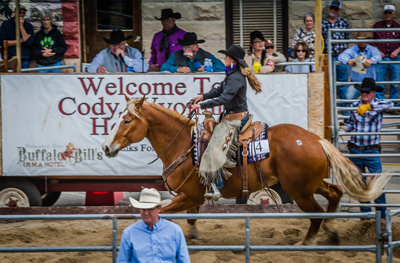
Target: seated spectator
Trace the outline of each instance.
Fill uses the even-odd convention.
[[[273,72],[283,72],[283,67],[280,67],[276,68],[275,65],[276,63],[285,62],[286,62],[286,58],[282,53],[276,52],[274,50],[274,45],[272,41],[272,40],[267,39],[265,44],[266,48],[267,58],[267,63],[273,68]]]
[[[3,46],[3,41],[7,39],[8,51],[8,59],[10,59],[14,56],[16,56],[16,24],[15,19],[18,15],[20,23],[20,31],[21,35],[20,39],[21,45],[21,68],[29,68],[29,64],[31,56],[31,46],[34,42],[34,32],[32,24],[25,20],[25,16],[27,9],[23,5],[19,5],[19,15],[18,14],[11,18],[3,22],[0,29],[0,45]]]
[[[213,72],[223,72],[225,67],[223,63],[212,54],[200,48],[198,44],[206,42],[203,40],[198,40],[197,35],[193,32],[186,32],[182,40],[178,38],[178,45],[183,46],[183,49],[177,51],[170,55],[167,61],[161,67],[160,71],[168,71],[172,73],[187,73],[199,71],[200,72],[204,72],[204,62],[205,58],[211,59],[213,66]],[[202,67],[196,67],[196,62],[200,63]]]
[[[52,15],[49,11],[44,11],[41,15],[41,19],[42,25],[40,31],[36,33],[35,37],[35,41],[33,47],[33,54],[37,59],[38,67],[61,66],[64,58],[64,53],[66,52],[67,48],[65,41],[63,36],[56,26],[52,24]],[[38,73],[60,73],[62,69],[55,69],[49,70],[38,71]]]
[[[310,13],[306,13],[304,16],[303,21],[306,27],[297,29],[296,32],[293,37],[292,43],[292,47],[293,49],[298,42],[303,42],[307,44],[310,51],[310,55],[309,58],[312,59],[314,58],[315,46],[315,37],[314,18],[314,14]],[[295,53],[292,55],[295,56]]]
[[[363,42],[353,46],[347,49],[339,55],[338,59],[341,63],[350,65],[350,75],[351,81],[356,82],[362,82],[364,78],[372,78],[375,82],[376,78],[376,64],[382,60],[382,57],[379,50],[375,47]],[[355,88],[354,85],[350,85],[346,88],[346,92],[344,95],[344,99],[357,99],[360,95],[360,91]],[[355,58],[357,56],[361,56],[366,55],[366,60],[362,64],[365,69],[365,74],[363,74],[353,71],[352,68],[357,65]],[[356,39],[371,39],[373,35],[369,32],[357,32]],[[347,116],[351,113],[349,112],[342,113]]]
[[[133,63],[134,72],[147,72],[148,68],[147,62],[142,60],[142,55],[140,51],[134,48],[127,45],[126,40],[132,39],[132,36],[125,37],[123,32],[120,30],[113,30],[110,34],[110,39],[103,38],[106,43],[111,46],[99,52],[86,70],[90,73],[106,73],[123,72],[127,72],[127,67],[131,59]]]
[[[298,42],[294,47],[293,52],[294,50],[294,58],[293,62],[312,62],[312,61],[309,57],[311,51],[306,43],[302,42]],[[285,71],[285,72],[292,73],[307,73],[314,72],[315,70],[315,66],[311,65],[289,65],[291,66],[286,66]]]
[[[155,19],[160,20],[163,27],[163,30],[155,34],[152,41],[151,50],[151,56],[149,61],[150,69],[157,72],[160,71],[160,67],[166,62],[170,54],[182,49],[182,47],[177,44],[177,39],[183,37],[186,32],[182,29],[178,28],[175,22],[176,20],[181,18],[181,14],[177,12],[175,14],[172,9],[162,9],[160,18],[155,17]]]
[[[260,31],[253,31],[250,35],[250,48],[248,52],[247,51],[244,59],[251,70],[254,72],[254,68],[251,66],[256,62],[260,62],[261,66],[260,73],[269,73],[271,72],[275,69],[267,63],[267,57],[265,45],[266,40],[265,39]]]

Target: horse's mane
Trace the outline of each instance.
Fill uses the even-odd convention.
[[[172,118],[176,119],[182,123],[186,123],[188,119],[188,118],[183,115],[182,115],[177,112],[167,108],[154,103],[151,103],[146,101],[143,103],[151,107],[168,115]],[[130,114],[134,115],[138,118],[140,118],[136,105],[140,102],[140,98],[132,98],[127,104],[127,109]],[[191,126],[195,124],[194,120],[190,121],[188,125]]]

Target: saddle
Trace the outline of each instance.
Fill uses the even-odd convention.
[[[248,146],[251,141],[255,141],[255,138],[259,137],[262,131],[264,126],[261,122],[252,122],[253,116],[254,115],[250,115],[249,119],[239,132],[238,148],[237,157],[237,162],[238,174],[242,176],[243,188],[241,198],[244,199],[248,199],[249,195],[248,184],[248,167],[247,169],[248,162],[247,158],[248,158],[249,149]],[[211,112],[204,111],[205,118],[204,123],[205,128],[202,135],[201,139],[199,143],[199,150],[197,162],[198,166],[202,158],[203,154],[206,149],[211,138],[214,130],[217,125],[213,117]],[[225,116],[222,120],[242,120],[248,114],[242,113],[237,113],[235,114],[229,114]],[[227,136],[226,140],[230,140],[230,136]],[[242,152],[240,151],[242,148]]]

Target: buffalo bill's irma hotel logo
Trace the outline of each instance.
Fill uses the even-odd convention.
[[[45,148],[39,148],[31,150],[32,148],[31,146],[28,151],[26,147],[17,147],[18,149],[19,159],[18,163],[25,167],[64,167],[69,164],[69,165],[73,165],[86,162],[99,160],[103,160],[103,153],[95,149],[84,149],[76,148],[73,143],[69,143],[65,148],[58,149],[54,148],[53,149]]]

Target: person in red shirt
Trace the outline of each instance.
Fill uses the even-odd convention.
[[[373,43],[372,45],[378,48],[380,52],[382,57],[382,61],[400,61],[400,55],[399,57],[400,47],[400,43],[387,43],[383,42],[381,43]],[[378,64],[376,68],[377,77],[377,81],[386,81],[387,74],[389,74],[389,81],[398,81],[400,77],[400,64]],[[399,24],[393,20],[395,18],[396,14],[395,6],[391,5],[384,5],[384,20],[375,23],[373,28],[400,28],[400,24]],[[374,39],[400,39],[400,32],[374,32]],[[397,84],[390,84],[390,92],[389,99],[397,99],[399,92],[399,88]],[[385,99],[384,91],[385,91],[385,85],[381,85],[383,91],[379,92],[375,92],[378,99]],[[390,111],[388,112],[394,115],[400,115],[400,111]],[[397,107],[397,103],[395,102],[395,107]]]

